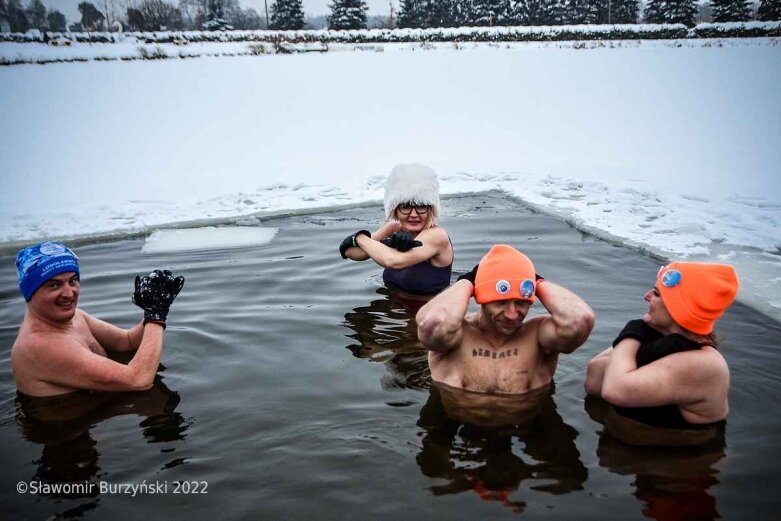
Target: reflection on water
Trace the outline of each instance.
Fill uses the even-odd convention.
[[[346,314],[343,324],[354,331],[348,335],[359,343],[346,346],[357,357],[385,363],[388,372],[381,380],[382,388],[388,390],[405,388],[416,389],[428,389],[430,379],[426,351],[417,339],[417,325],[415,321],[415,314],[426,301],[408,297],[404,294],[383,287],[376,292],[384,297],[373,301],[367,306],[358,307]]]
[[[715,497],[707,491],[719,483],[715,466],[725,455],[725,435],[724,422],[718,425],[716,436],[707,442],[696,446],[665,447],[637,446],[625,443],[612,435],[609,428],[603,429],[598,442],[597,451],[600,466],[620,475],[634,475],[635,496],[641,503],[641,511],[644,516],[660,521],[707,520],[720,519]],[[609,414],[610,405],[598,398],[591,396],[586,399],[586,409],[593,420],[603,423]]]
[[[161,377],[157,376],[151,389],[142,392],[120,393],[98,393],[82,391],[52,397],[40,398],[17,394],[15,419],[20,433],[27,440],[42,445],[41,457],[35,461],[34,473],[30,480],[49,484],[68,483],[86,483],[101,475],[99,446],[90,433],[91,429],[107,419],[124,415],[137,415],[143,418],[140,425],[144,439],[149,443],[165,442],[183,439],[189,423],[175,410],[180,401],[179,395],[164,385]],[[97,498],[99,491],[97,487],[71,487],[64,493],[56,491],[51,496],[72,498],[89,497]],[[77,507],[79,511],[95,507],[91,503]]]
[[[578,431],[565,423],[557,411],[551,386],[527,395],[517,396],[474,393],[436,383],[431,386],[429,400],[421,410],[417,425],[422,428],[422,447],[416,458],[422,473],[427,477],[445,479],[446,483],[429,488],[436,495],[456,494],[468,491],[476,493],[482,500],[499,502],[513,512],[523,512],[526,501],[510,499],[526,480],[528,489],[558,495],[582,489],[588,474],[575,444]]]

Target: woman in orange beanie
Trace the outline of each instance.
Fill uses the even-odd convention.
[[[617,436],[631,443],[669,445],[694,443],[709,439],[716,431],[712,428],[728,415],[729,370],[725,360],[718,350],[713,326],[735,299],[739,284],[734,267],[725,264],[686,262],[674,262],[660,269],[654,287],[645,294],[648,310],[642,319],[629,321],[610,347],[597,355],[588,364],[585,388],[587,393],[600,396],[613,406],[606,423]]]

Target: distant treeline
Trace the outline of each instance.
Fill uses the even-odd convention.
[[[379,28],[412,28],[417,29],[463,27],[588,25],[646,23],[695,25],[700,7],[695,0],[650,0],[643,6],[640,0],[399,0],[398,13],[391,8],[387,16],[367,17],[367,6],[363,0],[332,0],[329,6],[331,11],[325,21],[329,30],[367,29],[368,22]],[[98,0],[78,4],[80,20],[70,24],[59,10],[47,10],[40,0],[30,0],[25,7],[20,0],[0,0],[0,32],[24,33],[31,29],[55,32],[191,31],[208,30],[220,31],[269,29],[274,30],[299,30],[309,28],[304,15],[302,0],[270,0],[268,12],[261,15],[255,9],[241,7],[239,0]],[[713,22],[781,21],[781,0],[712,0],[704,6]]]

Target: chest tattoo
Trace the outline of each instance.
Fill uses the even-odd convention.
[[[514,356],[515,357],[519,356],[519,352],[517,348],[508,349],[500,351],[495,351],[487,349],[479,348],[473,348],[472,353],[472,357],[481,357],[493,359],[506,359]]]

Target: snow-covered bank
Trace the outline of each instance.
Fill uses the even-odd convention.
[[[637,39],[608,39],[549,41],[500,41],[487,43],[483,42],[457,41],[411,42],[383,44],[379,43],[351,43],[308,41],[301,42],[233,41],[194,41],[183,44],[169,38],[164,41],[141,41],[131,37],[112,42],[72,43],[55,45],[31,42],[0,42],[0,65],[18,65],[102,61],[124,61],[218,57],[258,56],[278,54],[316,53],[354,51],[374,51],[378,52],[444,49],[478,49],[488,46],[509,49],[588,49],[611,48],[672,48],[730,47],[749,46],[781,46],[781,37],[774,36],[749,38],[713,38],[641,40]]]
[[[0,68],[0,176],[0,243],[10,244],[50,237],[146,232],[161,225],[188,221],[211,222],[380,201],[384,177],[397,162],[419,161],[430,164],[440,173],[443,194],[499,189],[564,218],[578,227],[667,257],[720,258],[736,264],[742,277],[742,300],[781,320],[781,265],[779,225],[781,218],[781,48],[769,42],[748,45],[722,40],[709,47],[677,47],[645,42],[614,48],[555,48],[554,44],[441,46],[434,53],[407,46],[407,52],[347,52],[313,55],[67,64]]]

